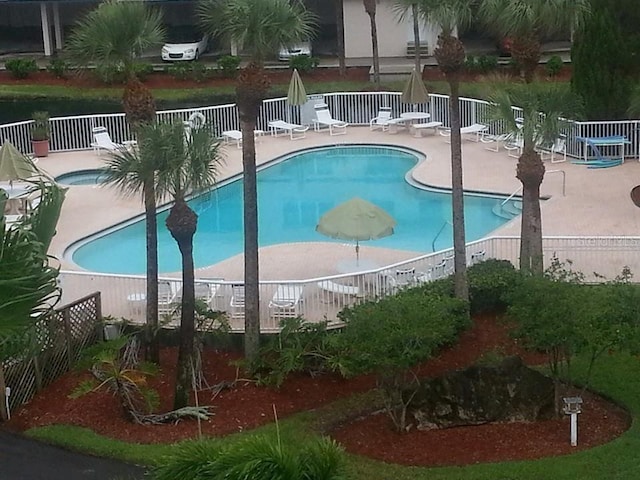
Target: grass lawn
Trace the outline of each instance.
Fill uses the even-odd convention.
[[[603,357],[596,366],[592,382],[593,388],[626,407],[631,413],[633,420],[632,427],[619,438],[608,444],[567,456],[553,457],[532,461],[521,461],[453,467],[429,468],[396,466],[351,455],[348,456],[349,479],[375,480],[539,480],[543,479],[564,480],[582,479],[587,480],[617,479],[624,480],[634,480],[640,477],[640,431],[636,420],[640,407],[640,360],[636,357],[624,354]],[[171,446],[130,444],[101,437],[88,430],[70,426],[50,426],[30,430],[26,433],[31,437],[98,455],[112,457],[152,466],[168,452]],[[283,437],[300,443],[314,434],[314,425],[351,408],[351,403],[366,401],[366,396],[340,401],[314,412],[304,412],[281,421],[280,425]],[[235,435],[217,441],[233,441],[240,436],[269,431],[274,428],[273,424],[253,431]],[[577,372],[585,372],[585,364],[577,359],[574,366]]]

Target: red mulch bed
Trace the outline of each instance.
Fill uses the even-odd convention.
[[[568,443],[568,423],[566,419],[533,423],[495,424],[425,432],[413,431],[403,435],[392,432],[390,421],[383,415],[373,415],[339,426],[332,434],[348,451],[395,463],[411,465],[459,465],[472,463],[534,458],[564,454],[610,441],[626,430],[630,423],[628,416],[620,407],[588,393],[580,420],[580,446],[572,448]],[[241,382],[239,387],[224,391],[214,399],[208,391],[200,392],[199,403],[212,406],[215,413],[202,427],[205,435],[222,436],[272,422],[274,405],[280,418],[296,412],[317,408],[340,398],[370,390],[374,385],[374,379],[368,375],[348,380],[331,375],[315,377],[296,375],[286,381],[280,390],[258,387],[250,382]],[[167,443],[196,436],[198,427],[196,421],[183,421],[175,425],[145,426],[130,424],[123,418],[116,399],[104,392],[95,392],[75,400],[69,399],[68,395],[86,374],[70,373],[59,379],[16,413],[6,427],[20,431],[33,427],[54,424],[67,424],[87,427],[103,435],[132,442]],[[521,354],[528,364],[542,362],[541,356],[524,352],[509,338],[507,326],[490,316],[476,318],[472,328],[463,333],[458,344],[444,351],[436,358],[419,366],[420,374],[431,376],[470,365],[484,353],[498,351],[502,354]],[[207,350],[204,354],[204,372],[210,385],[236,378],[236,368],[228,362],[239,357],[234,354]],[[162,411],[171,409],[176,357],[176,349],[163,349],[161,362],[162,372],[151,384],[160,394]]]

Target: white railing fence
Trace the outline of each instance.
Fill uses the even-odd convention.
[[[297,280],[265,281],[260,283],[261,331],[266,332],[277,331],[281,318],[288,313],[269,305],[279,285],[293,285],[302,288],[300,299],[289,313],[302,316],[308,321],[315,322],[326,321],[335,326],[339,325],[338,313],[344,306],[393,294],[405,285],[427,282],[451,274],[453,270],[453,263],[446,260],[452,255],[451,250],[444,250],[373,270],[352,274]],[[601,281],[601,275],[612,280],[627,266],[634,272],[640,272],[640,237],[612,237],[545,237],[543,241],[545,267],[549,266],[554,256],[574,270],[584,273],[587,281]],[[101,291],[103,315],[143,322],[145,317],[145,278],[141,276],[106,274],[72,271],[62,271],[60,276],[63,293],[62,303],[67,303],[96,291]],[[233,306],[233,286],[242,284],[241,280],[200,278],[197,282],[210,284],[209,306],[214,310],[225,311],[235,332],[243,332],[244,310]],[[491,258],[508,260],[518,266],[519,237],[494,236],[467,244],[467,259],[471,260],[473,255],[483,252],[483,259]],[[170,283],[175,302],[161,309],[174,326],[179,320],[179,315],[166,313],[177,307],[181,283],[180,278],[162,278]]]
[[[368,125],[371,118],[375,117],[381,106],[391,106],[393,115],[398,117],[401,112],[412,109],[430,112],[432,121],[442,121],[444,126],[450,126],[448,110],[449,97],[445,95],[431,94],[429,104],[409,105],[401,103],[400,92],[336,92],[310,96],[310,102],[323,102],[328,105],[334,117],[345,121],[352,125]],[[105,126],[116,143],[131,139],[131,135],[124,113],[59,117],[51,118],[51,151],[56,152],[89,149],[92,140],[91,129],[96,126]],[[585,146],[584,142],[577,141],[575,137],[602,137],[624,135],[630,142],[624,149],[625,157],[640,158],[640,120],[625,121],[573,122],[572,127],[567,133],[567,154],[582,159]],[[156,113],[158,118],[164,121],[171,119],[186,121],[195,111],[203,114],[218,136],[222,131],[239,129],[238,113],[235,104],[224,105],[162,111]],[[263,104],[256,127],[266,131],[268,122],[275,119],[285,119],[292,122],[303,123],[302,108],[290,107],[284,98],[266,100]],[[0,125],[0,144],[10,140],[21,152],[31,152],[30,134],[31,120]],[[461,125],[466,126],[475,123],[485,123],[488,102],[482,100],[460,97]],[[514,106],[514,115],[518,116],[519,109]]]

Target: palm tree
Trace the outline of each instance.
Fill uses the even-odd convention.
[[[569,124],[564,118],[580,118],[582,107],[579,97],[566,89],[553,86],[543,89],[532,89],[523,84],[516,84],[507,87],[503,86],[491,94],[488,121],[498,121],[513,138],[520,137],[522,141],[522,152],[518,160],[516,177],[523,183],[523,197],[522,224],[527,226],[531,231],[530,251],[524,252],[531,263],[519,266],[524,271],[541,272],[543,268],[540,202],[540,188],[545,172],[545,168],[536,146],[551,146],[560,136],[568,132]],[[522,121],[516,122],[512,106],[517,105],[522,108]],[[523,257],[521,248],[521,262]]]
[[[251,62],[240,72],[236,89],[239,117],[243,140],[242,151],[243,160],[244,244],[245,270],[244,274],[245,290],[245,356],[250,362],[257,357],[260,331],[259,304],[258,233],[258,215],[256,173],[256,157],[254,135],[259,111],[270,87],[270,82],[264,71],[263,62],[269,55],[273,55],[283,45],[288,45],[313,37],[316,17],[297,0],[237,0],[202,0],[197,9],[197,13],[205,29],[211,34],[241,45],[250,53]]]
[[[376,6],[377,0],[363,0],[364,8],[370,19],[370,25],[372,48],[372,55],[374,74],[374,82],[376,87],[380,88],[380,74],[379,55],[378,42],[376,18]]]
[[[394,7],[399,22],[404,22],[408,14],[410,13],[412,18],[413,26],[414,43],[415,47],[414,56],[414,67],[417,73],[422,73],[421,61],[420,42],[421,42],[420,37],[419,11],[418,0],[395,0]]]
[[[464,217],[464,198],[460,124],[459,90],[460,76],[464,72],[465,52],[463,44],[455,34],[456,30],[466,27],[472,19],[472,5],[475,0],[420,0],[419,7],[420,12],[425,22],[438,26],[441,30],[434,53],[440,69],[444,74],[450,88],[449,111],[451,134],[452,207],[453,215],[454,264],[455,268],[454,280],[455,284],[455,293],[458,298],[468,300],[468,285],[466,271],[466,247]]]
[[[187,406],[192,385],[192,367],[194,363],[195,321],[195,275],[193,255],[193,240],[197,227],[197,214],[191,209],[186,200],[188,195],[205,190],[214,185],[221,158],[219,144],[210,131],[204,127],[193,126],[187,136],[181,123],[174,124],[150,124],[143,129],[139,149],[140,164],[152,163],[147,159],[155,159],[156,170],[155,179],[155,189],[157,198],[172,197],[173,203],[166,221],[166,226],[178,245],[182,260],[182,295],[181,304],[180,341],[174,402],[175,410]]]
[[[149,8],[145,2],[110,0],[106,0],[79,21],[72,31],[66,45],[67,52],[75,61],[84,66],[92,62],[105,66],[122,69],[127,79],[123,95],[123,105],[130,124],[135,127],[139,122],[152,122],[155,118],[155,102],[150,92],[139,80],[136,75],[136,60],[148,49],[162,45],[165,37],[165,31],[162,25],[162,16],[159,10]]]
[[[490,27],[496,28],[499,34],[513,37],[512,56],[521,69],[526,84],[533,82],[535,70],[539,63],[541,52],[540,40],[543,35],[560,31],[564,29],[577,29],[588,14],[590,6],[589,0],[483,0],[480,7],[480,15]],[[532,155],[536,143],[528,144],[534,138],[524,136],[524,153],[518,161],[517,176],[523,186],[523,210],[521,232],[520,259],[520,268],[535,273],[541,274],[543,270],[542,233],[541,226],[540,199],[535,194],[539,189],[544,176],[544,167],[539,155]]]
[[[81,65],[86,65],[92,62],[102,65],[118,66],[123,69],[128,78],[123,94],[123,105],[130,125],[137,130],[139,125],[155,121],[155,104],[152,94],[136,77],[135,61],[145,50],[162,44],[164,37],[161,14],[155,10],[148,8],[145,2],[107,0],[80,20],[70,35],[66,48],[70,56]],[[147,352],[149,360],[159,363],[159,345],[156,333],[158,329],[158,273],[157,234],[155,196],[153,188],[153,169],[148,165],[136,165],[135,158],[131,156],[111,164],[111,182],[117,184],[125,191],[131,193],[143,191],[145,209],[147,246],[147,282],[146,291]]]
[[[4,191],[0,190],[0,360],[19,352],[23,352],[30,335],[24,335],[29,327],[33,326],[35,319],[51,311],[60,298],[60,289],[57,283],[58,269],[50,265],[50,259],[47,255],[47,249],[53,237],[66,190],[52,184],[38,183],[36,188],[40,191],[41,201],[32,213],[24,220],[7,229],[5,224],[4,207],[7,196]]]
[[[344,0],[335,0],[336,26],[337,43],[339,66],[339,72],[342,77],[346,74],[346,57],[344,39]]]

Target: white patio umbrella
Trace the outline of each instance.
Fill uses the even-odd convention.
[[[356,260],[359,261],[359,241],[379,239],[393,234],[396,222],[389,214],[379,207],[365,200],[356,197],[335,207],[322,215],[316,227],[316,231],[333,238],[356,241]]]

